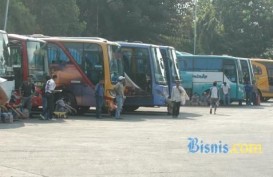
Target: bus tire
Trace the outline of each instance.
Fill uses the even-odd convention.
[[[266,98],[262,96],[262,94],[260,90],[258,90],[258,93],[260,97],[260,101],[263,102],[269,101],[267,100],[266,99]]]

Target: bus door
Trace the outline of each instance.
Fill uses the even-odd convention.
[[[121,52],[123,56],[124,70],[126,81],[125,96],[126,94],[125,106],[129,105],[129,106],[133,105],[137,106],[138,105],[140,106],[145,105],[149,106],[152,105],[152,81],[149,57],[149,53],[148,48],[128,47],[121,47]]]
[[[17,91],[22,84],[23,82],[23,77],[22,62],[23,54],[21,45],[19,41],[12,41],[14,42],[9,42],[10,50],[10,56],[12,63],[13,70],[14,72],[15,84],[15,88]]]
[[[238,66],[235,61],[237,60],[228,59],[224,59],[223,62],[223,82],[228,82],[226,83],[230,85],[230,91],[231,89],[230,96],[231,100],[238,97],[238,82],[237,70]]]
[[[167,79],[168,87],[168,92],[169,96],[171,96],[171,92],[173,84],[172,75],[172,67],[171,69],[172,62],[170,56],[169,51],[170,50],[166,49],[161,48],[160,51],[163,58],[164,65],[165,69],[165,74]]]

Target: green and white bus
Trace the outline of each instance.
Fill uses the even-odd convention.
[[[187,91],[190,96],[197,93],[200,97],[204,92],[208,92],[214,81],[216,81],[219,88],[220,88],[224,81],[229,85],[231,89],[230,98],[231,101],[238,101],[240,105],[245,98],[245,94],[244,85],[247,81],[252,84],[253,82],[253,71],[251,65],[250,60],[245,58],[239,58],[228,56],[202,55],[186,55],[182,56],[177,56],[178,60],[178,66],[181,78],[182,78],[184,87]]]

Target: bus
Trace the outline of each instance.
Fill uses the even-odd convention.
[[[137,109],[141,106],[151,107],[158,106],[164,106],[166,103],[166,99],[168,96],[168,90],[167,79],[166,77],[164,63],[159,47],[155,45],[135,42],[118,42],[121,47],[121,52],[123,61],[124,69],[125,81],[126,79],[125,93],[126,99],[124,105],[124,109],[128,111],[133,111]]]
[[[120,47],[117,43],[109,41],[105,39],[99,38],[68,37],[45,37],[47,36],[39,38],[47,42],[47,51],[49,66],[49,73],[57,75],[56,85],[57,85],[56,89],[63,91],[57,95],[57,99],[63,98],[71,106],[78,110],[78,113],[84,113],[88,111],[90,107],[95,106],[95,86],[99,81],[100,79],[104,79],[105,83],[105,104],[108,109],[109,106],[114,99],[112,92],[113,86],[116,84],[115,75],[123,75],[123,68],[121,56],[119,52]]]
[[[45,41],[30,37],[16,34],[8,34],[10,50],[11,61],[15,78],[15,90],[19,90],[20,87],[23,83],[23,81],[26,81],[29,75],[31,77],[34,84],[36,93],[41,93],[41,87],[44,81],[45,76],[49,73],[47,54],[46,47],[47,49],[47,45]],[[38,109],[42,104],[42,98],[40,94],[35,94],[32,98],[32,109]]]
[[[239,58],[228,56],[202,55],[187,55],[178,57],[178,65],[179,69],[183,82],[183,86],[189,94],[191,96],[196,94],[200,96],[209,91],[211,86],[214,81],[217,81],[219,89],[223,82],[225,82],[229,85],[231,89],[230,98],[231,101],[238,101],[240,105],[245,98],[244,84],[248,81],[252,84],[253,80],[252,73],[253,73],[251,65],[249,59]],[[223,95],[221,93],[221,101]]]
[[[256,80],[256,85],[258,89],[260,96],[261,101],[266,101],[273,97],[273,60],[266,59],[262,59],[252,58],[251,61],[253,68]]]
[[[174,48],[170,46],[160,46],[161,55],[162,55],[164,63],[165,71],[167,73],[165,73],[167,80],[168,90],[168,94],[170,98],[171,95],[172,88],[175,84],[175,80],[180,80],[180,76],[178,71],[177,62],[176,52]]]
[[[1,30],[0,31],[0,72],[1,88],[1,92],[0,97],[1,102],[5,102],[10,96],[12,91],[14,88],[14,76],[12,64],[10,56],[10,50],[8,44],[8,37],[6,32]]]

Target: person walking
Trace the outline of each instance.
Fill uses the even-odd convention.
[[[210,114],[212,114],[212,110],[214,107],[214,114],[216,114],[217,106],[218,106],[220,97],[219,96],[219,91],[217,87],[217,82],[215,82],[217,81],[213,82],[213,85],[210,89],[210,104],[211,102],[210,107]]]
[[[22,108],[27,108],[29,116],[30,119],[32,116],[32,111],[31,113],[32,105],[32,95],[33,95],[35,91],[35,87],[33,83],[32,84],[32,80],[31,76],[28,76],[28,78],[26,82],[25,80],[20,88],[20,94],[22,97]],[[21,111],[23,111],[22,109]]]
[[[51,79],[50,76],[46,75],[44,79],[44,82],[41,89],[42,101],[42,113],[40,115],[41,119],[45,120],[47,116],[47,99],[45,91],[46,87],[47,81]]]
[[[185,94],[185,92],[184,88],[180,85],[180,81],[178,80],[176,80],[176,84],[177,85],[173,86],[171,95],[171,99],[173,103],[172,117],[175,118],[177,118],[179,114],[180,110],[180,107],[182,99],[183,94]]]
[[[54,107],[55,103],[54,102],[54,93],[53,93],[55,89],[56,85],[55,81],[57,78],[57,76],[55,75],[53,75],[52,78],[47,81],[45,88],[45,92],[47,100],[47,106],[46,117],[47,115],[46,119],[49,120],[51,120],[53,115]]]
[[[116,108],[115,118],[117,119],[121,119],[120,114],[122,110],[124,100],[126,97],[124,95],[124,91],[125,77],[121,76],[118,77],[118,82],[114,87],[114,89],[116,94],[117,110]]]
[[[104,93],[104,80],[102,79],[100,79],[99,83],[97,83],[95,87],[95,91],[96,107],[96,118],[101,118],[101,110],[103,105]]]
[[[229,84],[228,84],[225,82],[223,82],[222,86],[221,86],[223,94],[223,101],[224,105],[229,105],[230,103],[230,88]]]

